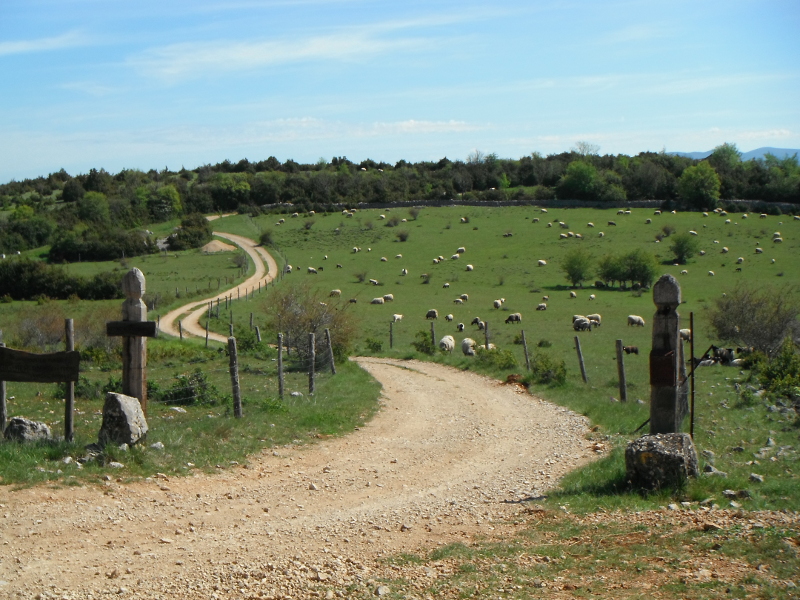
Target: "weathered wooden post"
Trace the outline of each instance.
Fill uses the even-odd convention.
[[[652,347],[650,355],[650,381],[651,387],[650,434],[679,433],[682,422],[688,411],[688,402],[683,349],[680,336],[680,317],[676,310],[681,302],[681,291],[677,280],[672,275],[666,274],[657,281],[653,288],[653,300],[657,308],[653,321],[652,340]]]
[[[251,311],[250,315],[249,324],[250,329],[252,330],[253,328],[253,314]]]
[[[434,349],[437,347],[436,342],[435,330],[435,326],[433,321],[431,321],[431,339],[432,345]]]
[[[393,348],[393,321],[390,321],[389,339],[390,349]]]
[[[179,336],[181,343],[183,340],[183,335],[182,320],[179,320],[178,323],[179,332]]]
[[[208,317],[206,322],[205,329],[205,345],[206,349],[208,347],[209,335],[209,321]]]
[[[574,338],[576,350],[578,357],[581,373],[584,383],[588,384],[588,378],[586,372],[584,360],[581,349],[579,337],[575,336]]]
[[[335,375],[336,373],[335,364],[333,352],[332,348],[332,344],[330,332],[328,328],[326,328],[325,333],[330,361],[331,374]]]
[[[283,339],[283,334],[279,332],[278,337],[278,360],[277,358],[278,372],[279,396],[282,400],[284,396],[284,387],[283,364],[283,350],[284,346]]]
[[[490,343],[489,340],[489,326],[488,322],[485,322],[484,327],[485,344],[485,348],[488,352]]]
[[[620,338],[616,342],[616,353],[618,372],[620,401],[625,403],[627,400],[627,385],[625,368],[624,363],[623,342]]]
[[[241,418],[242,414],[241,397],[240,392],[237,349],[235,336],[228,337],[229,361],[230,375],[232,387],[233,401],[233,410],[235,418]]]
[[[694,429],[695,405],[695,364],[694,341],[694,313],[690,311],[690,360],[691,370],[690,393],[691,398],[690,413],[690,435],[693,439]]]
[[[526,368],[529,372],[531,369],[529,354],[526,338],[524,330],[521,330],[521,334],[526,364]]]
[[[74,440],[74,411],[75,389],[75,382],[69,381],[66,388],[64,426],[65,434],[65,440],[70,442]],[[74,351],[74,323],[73,319],[65,319],[65,333],[66,351],[70,352]]]
[[[229,336],[233,336],[234,331],[234,327],[233,323],[230,323],[229,326]]]
[[[259,343],[261,343],[262,339],[260,330],[259,326],[255,326],[255,330],[258,344]]]
[[[309,377],[309,395],[313,395],[315,391],[315,336],[313,332],[309,334],[309,353],[308,357],[309,361],[309,369],[308,373]]]
[[[0,380],[0,431],[4,431],[6,426],[7,416],[6,386],[6,382],[4,380]],[[6,343],[0,342],[0,348],[4,348]]]

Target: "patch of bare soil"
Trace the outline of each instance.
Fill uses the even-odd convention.
[[[357,357],[356,361],[383,384],[382,408],[372,422],[343,438],[324,439],[313,445],[267,448],[246,465],[231,466],[212,476],[200,473],[177,479],[157,474],[133,485],[110,480],[93,487],[0,489],[0,598],[102,598],[268,598],[345,597],[351,587],[369,581],[383,566],[382,557],[406,551],[422,551],[457,540],[467,542],[477,536],[501,537],[512,531],[514,519],[525,511],[522,500],[534,498],[555,484],[564,473],[594,457],[584,417],[531,396],[520,388],[434,363]]]
[[[203,246],[201,249],[204,253],[227,252],[234,251],[237,249],[236,246],[222,242],[219,240],[212,240],[212,241]]]

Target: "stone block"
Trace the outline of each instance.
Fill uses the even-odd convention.
[[[4,432],[5,440],[21,442],[32,442],[52,439],[51,431],[45,423],[33,421],[22,417],[12,417]]]
[[[144,438],[148,430],[148,426],[139,402],[137,398],[116,393],[109,392],[106,397],[103,412],[103,422],[98,437],[98,443],[102,448],[107,444],[119,445],[124,444],[132,446]]]
[[[682,486],[687,479],[698,475],[698,460],[696,451],[690,436],[684,433],[661,434],[647,435],[631,442],[627,447],[625,453],[627,479],[638,486],[650,489],[658,489]]]

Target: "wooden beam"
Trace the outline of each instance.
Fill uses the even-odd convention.
[[[156,321],[144,321],[140,322],[134,321],[113,321],[107,323],[107,336],[140,337],[158,337],[158,328]]]
[[[60,352],[45,354],[35,354],[8,348],[0,348],[0,381],[47,383],[78,381],[79,375],[80,353],[76,351]]]

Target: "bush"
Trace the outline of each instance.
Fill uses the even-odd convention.
[[[118,260],[123,258],[158,253],[158,247],[149,237],[145,237],[139,231],[126,231],[122,229],[110,229],[105,227],[87,229],[81,232],[69,231],[57,236],[51,247],[49,254],[49,262],[105,261],[112,260]]]
[[[413,207],[409,209],[409,213],[410,217],[414,220],[418,220],[417,219],[420,213],[420,209],[416,207]]]
[[[528,386],[532,383],[547,385],[551,384],[562,385],[566,382],[566,366],[563,360],[559,361],[555,360],[549,354],[542,352],[538,352],[532,357],[531,364],[531,371],[527,374],[523,380],[523,384]]]
[[[420,330],[415,335],[415,340],[410,343],[420,353],[428,355],[434,355],[436,348],[431,337],[430,333],[424,330]]]
[[[665,224],[667,225],[662,226],[661,230],[664,236],[668,237],[674,233],[675,233],[676,229],[675,227],[669,224]]]
[[[378,353],[382,352],[382,342],[373,338],[366,338],[365,342],[369,351],[374,353]]]
[[[387,219],[386,226],[389,227],[395,227],[400,224],[401,221],[399,217],[393,215]]]
[[[791,339],[786,338],[776,354],[770,361],[764,361],[758,364],[758,378],[763,388],[772,393],[794,399],[800,395],[800,355]]]
[[[477,361],[482,364],[491,367],[495,369],[504,370],[514,369],[518,366],[518,362],[512,352],[508,350],[487,350],[482,346],[477,346],[476,351]]]
[[[700,245],[699,241],[696,236],[686,233],[682,233],[673,237],[670,246],[670,251],[675,255],[675,261],[681,264],[685,264],[686,260],[693,257],[699,251]]]
[[[214,385],[209,383],[206,375],[201,368],[196,368],[193,373],[176,375],[174,384],[168,389],[162,391],[156,386],[152,387],[148,386],[148,396],[151,400],[174,405],[191,405],[204,404],[211,405],[216,404],[223,398]]]
[[[274,245],[273,233],[271,229],[268,229],[261,232],[259,239],[261,246],[270,246]]]
[[[409,236],[410,235],[408,231],[404,230],[397,232],[396,236],[399,240],[399,241],[403,242],[407,241],[407,240]]]
[[[168,243],[169,249],[175,251],[201,247],[211,241],[212,237],[212,230],[210,222],[201,214],[195,213],[183,219],[179,230],[168,238]]]
[[[537,347],[543,348],[552,347],[552,342],[548,341],[549,340],[542,339],[537,343]]]
[[[69,275],[62,267],[47,264],[43,262],[26,259],[0,261],[0,297],[8,297],[14,300],[28,300],[45,297],[56,299],[67,299],[74,295],[89,300],[122,298],[121,284],[122,274],[111,272],[100,273],[90,278]]]

